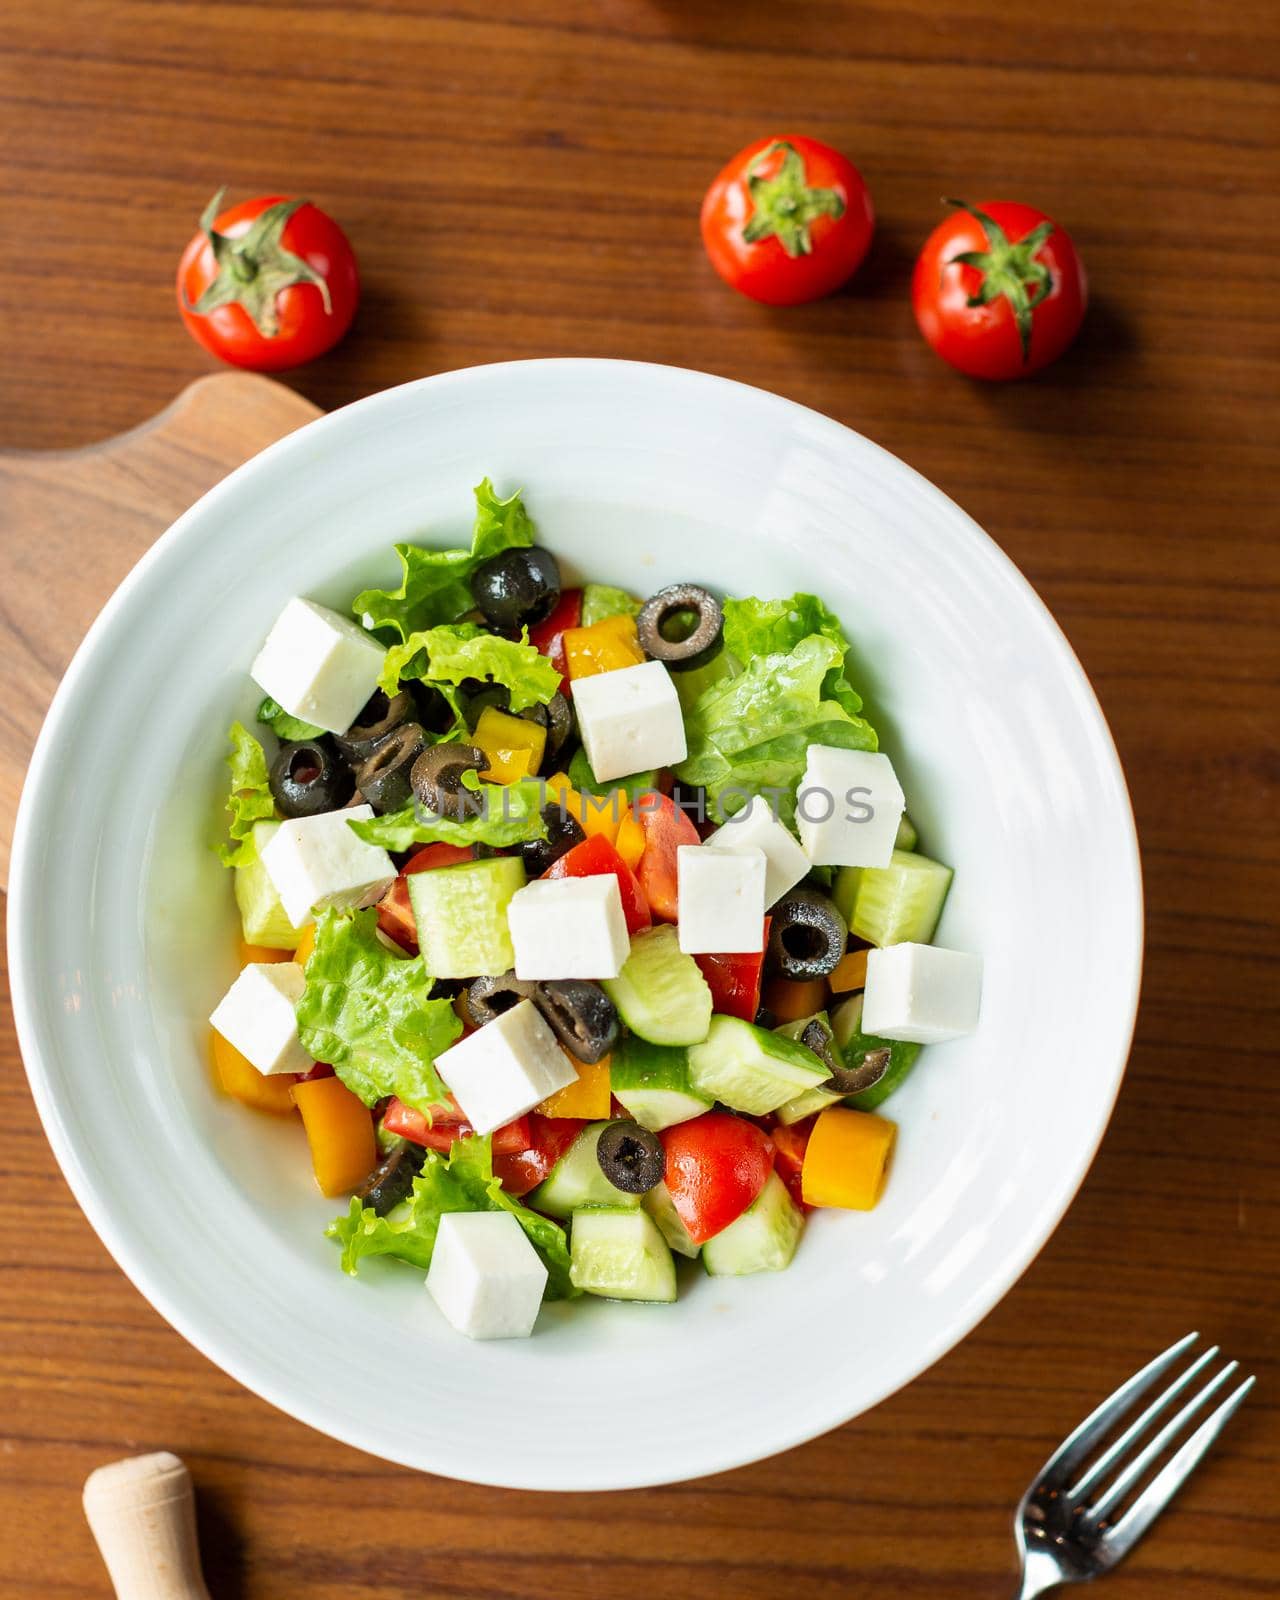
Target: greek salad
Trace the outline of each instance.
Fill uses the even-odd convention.
[[[728,599],[689,581],[642,599],[609,584],[568,585],[518,493],[500,499],[487,479],[477,488],[474,533],[466,549],[399,544],[400,583],[356,594],[349,615],[299,596],[286,603],[249,671],[260,693],[256,730],[232,725],[225,862],[243,926],[239,973],[209,1019],[216,1082],[253,1110],[299,1120],[322,1193],[351,1200],[327,1230],[346,1273],[382,1255],[418,1268],[446,1320],[472,1338],[528,1336],[544,1299],[582,1296],[670,1303],[679,1290],[675,1257],[697,1258],[712,1276],[785,1269],[813,1208],[873,1209],[885,1187],[898,1127],[882,1110],[929,1044],[970,1031],[978,1021],[981,957],[931,943],[953,872],[922,851],[892,765],[862,711],[840,622],[816,595]]]

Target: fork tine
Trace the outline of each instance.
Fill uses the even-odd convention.
[[[1227,1424],[1254,1385],[1255,1378],[1250,1376],[1204,1420],[1196,1431],[1179,1449],[1116,1525],[1102,1536],[1112,1561],[1121,1560],[1144,1535],[1151,1524],[1167,1506]]]
[[[1152,1423],[1193,1381],[1219,1353],[1219,1347],[1214,1345],[1201,1355],[1161,1393],[1088,1470],[1085,1474],[1068,1492],[1068,1499],[1077,1503],[1126,1456],[1132,1446],[1145,1433]]]
[[[1203,1406],[1230,1378],[1238,1368],[1238,1362],[1231,1361],[1159,1431],[1149,1443],[1119,1474],[1110,1487],[1081,1516],[1082,1527],[1097,1526],[1138,1480],[1160,1457],[1173,1439]]]
[[[1130,1378],[1096,1408],[1063,1442],[1041,1469],[1038,1481],[1045,1482],[1055,1478],[1060,1482],[1068,1476],[1106,1435],[1112,1426],[1199,1337],[1198,1332],[1192,1332],[1171,1346]]]

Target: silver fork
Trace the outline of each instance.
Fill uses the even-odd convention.
[[[1168,1454],[1178,1435],[1237,1372],[1239,1363],[1230,1360],[1139,1450],[1139,1443],[1165,1411],[1194,1385],[1220,1352],[1215,1345],[1196,1358],[1109,1444],[1118,1422],[1199,1339],[1193,1332],[1171,1346],[1117,1389],[1069,1436],[1045,1464],[1021,1500],[1014,1531],[1024,1570],[1016,1600],[1030,1600],[1053,1587],[1087,1581],[1112,1569],[1132,1550],[1197,1466],[1255,1383],[1252,1375],[1240,1383],[1172,1454]],[[1124,1504],[1165,1455],[1168,1459],[1125,1509]]]

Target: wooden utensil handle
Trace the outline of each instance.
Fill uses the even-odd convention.
[[[118,1600],[211,1600],[200,1569],[192,1481],[186,1465],[172,1453],[163,1452],[122,1460],[95,1470],[86,1481],[83,1496],[85,1513],[112,1580]]]

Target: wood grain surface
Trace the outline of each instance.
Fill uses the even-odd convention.
[[[364,307],[345,346],[292,381],[324,407],[427,372],[518,356],[580,353],[672,361],[755,382],[832,413],[902,455],[962,502],[1018,562],[1053,608],[1097,686],[1129,772],[1147,868],[1149,962],[1133,1060],[1111,1130],[1074,1208],[1022,1282],[962,1347],[867,1417],[770,1463],[657,1492],[571,1497],[500,1493],[412,1475],[331,1443],[263,1406],[196,1355],[118,1274],[52,1169],[7,1025],[0,1043],[0,1596],[98,1596],[108,1593],[77,1499],[88,1470],[128,1451],[172,1447],[193,1465],[211,1590],[219,1597],[381,1597],[398,1590],[479,1600],[597,1600],[608,1595],[1002,1597],[1014,1590],[1010,1514],[1029,1473],[1096,1398],[1149,1353],[1196,1325],[1256,1369],[1262,1382],[1209,1466],[1105,1592],[1140,1600],[1235,1600],[1280,1588],[1277,1314],[1280,1304],[1277,748],[1280,703],[1276,261],[1279,11],[1262,0],[1081,0],[1060,12],[977,0],[764,4],[751,0],[451,0],[446,4],[59,3],[9,0],[0,16],[0,445],[22,449],[78,446],[145,421],[208,365],[173,315],[173,261],[208,193],[295,189],[332,208],[350,232],[365,271]],[[1056,368],[1022,387],[976,388],[939,365],[915,334],[906,291],[914,253],[950,194],[1034,199],[1070,227],[1089,265],[1094,299],[1082,341]],[[874,251],[852,290],[816,307],[772,313],[731,295],[704,264],[695,221],[702,186],[751,136],[795,126],[850,151],[872,184],[881,223]],[[0,617],[9,633],[39,634],[40,615],[15,615],[9,543],[0,562]],[[626,1445],[626,1396],[601,1420]],[[743,1404],[773,1405],[767,1373]],[[512,1419],[511,1449],[537,1452]]]

